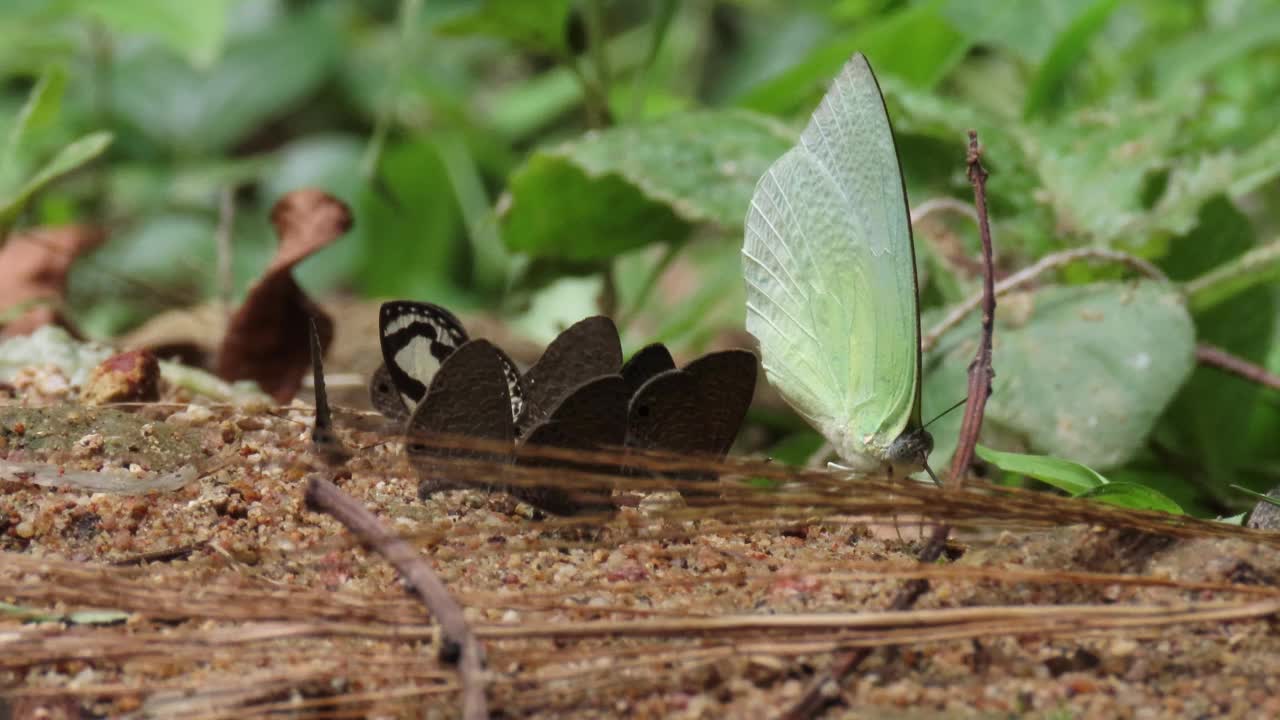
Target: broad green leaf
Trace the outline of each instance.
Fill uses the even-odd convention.
[[[1024,117],[1028,118],[1049,113],[1060,101],[1067,79],[1080,63],[1093,39],[1103,27],[1118,4],[1118,0],[1095,0],[1059,36],[1038,71],[1030,87],[1024,106]]]
[[[211,66],[217,58],[224,44],[229,9],[238,0],[199,0],[195,2],[174,2],[170,0],[75,0],[72,4],[75,9],[92,15],[110,29],[119,33],[134,33],[152,36],[164,43],[174,52],[187,58],[191,64],[201,68]]]
[[[236,39],[228,45],[219,63],[201,71],[157,48],[139,52],[113,65],[110,97],[120,117],[157,143],[188,155],[221,151],[313,91],[326,77],[337,56],[336,35],[330,19],[318,12],[309,12]]]
[[[955,31],[941,12],[944,0],[928,0],[909,5],[874,22],[860,26],[856,32],[842,35],[816,49],[801,63],[753,89],[737,101],[739,106],[764,112],[781,113],[803,109],[817,97],[856,51],[865,54],[876,69],[878,78],[896,77],[917,88],[932,88],[961,60],[970,47],[969,41]]]
[[[437,31],[447,34],[478,34],[507,39],[524,48],[559,55],[565,51],[571,0],[541,0],[537,2],[526,0],[473,0],[471,9],[436,26]]]
[[[975,449],[977,456],[1007,472],[1029,476],[1074,496],[1080,495],[1107,484],[1107,480],[1090,468],[1081,464],[1055,457],[997,451],[979,444]]]
[[[377,174],[364,191],[357,216],[364,225],[364,258],[356,276],[362,291],[372,296],[412,298],[440,303],[451,307],[462,298],[460,288],[467,287],[470,268],[466,253],[463,222],[444,166],[432,142],[424,141],[388,147]]]
[[[1166,189],[1150,211],[1138,216],[1121,231],[1126,234],[1140,236],[1155,233],[1185,234],[1193,229],[1202,206],[1216,195],[1225,194],[1232,198],[1240,198],[1280,175],[1280,131],[1275,131],[1255,144],[1242,149],[1231,149],[1179,159],[1169,174]]]
[[[1064,458],[1103,470],[1130,460],[1190,372],[1194,361],[1194,328],[1178,293],[1171,287],[1147,281],[1070,286],[1049,286],[1031,293],[1010,294],[999,300],[994,337],[994,389],[987,405],[984,437],[1004,436],[1003,447],[1018,443],[1033,452]],[[928,418],[966,396],[966,371],[976,349],[978,321],[976,316],[947,334],[925,358],[924,415]],[[953,413],[930,427],[937,443],[930,464],[944,467],[953,450],[961,414]],[[922,322],[927,331],[936,312]]]
[[[667,242],[682,239],[692,224],[710,224],[733,232],[741,227],[754,184],[770,163],[794,142],[794,136],[768,118],[743,111],[706,111],[670,116],[655,121],[594,132],[554,148],[536,151],[510,178],[510,204],[502,219],[504,240],[509,248],[536,256],[549,256],[581,261],[607,258],[652,242]]]
[[[1182,508],[1166,496],[1156,490],[1140,484],[1115,482],[1106,484],[1081,494],[1078,497],[1097,501],[1130,509],[1159,511],[1179,515],[1185,514]]]
[[[0,200],[0,229],[7,228],[16,218],[30,198],[60,177],[84,165],[100,155],[111,144],[113,137],[109,132],[95,132],[80,138],[66,146],[60,151],[32,177],[13,194]]]

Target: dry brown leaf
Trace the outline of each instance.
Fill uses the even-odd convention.
[[[231,319],[219,352],[217,373],[226,380],[253,379],[278,402],[285,403],[295,395],[310,364],[307,319],[309,315],[315,317],[323,346],[327,348],[333,334],[333,322],[298,286],[292,275],[293,265],[333,242],[350,228],[352,221],[349,210],[340,200],[320,190],[301,189],[284,196],[273,209],[271,218],[281,242],[277,254],[257,283],[249,290],[244,302]]]
[[[0,250],[0,313],[28,303],[37,304],[0,329],[0,338],[27,334],[49,323],[66,324],[59,310],[63,299],[68,271],[75,259],[102,242],[105,236],[101,229],[83,225],[60,226],[36,228],[12,234]]]

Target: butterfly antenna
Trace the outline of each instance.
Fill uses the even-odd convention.
[[[926,461],[923,465],[924,470],[929,476],[937,487],[943,486],[927,462]]]
[[[967,397],[960,400],[924,424],[923,428],[927,428],[935,422],[951,412],[965,404],[967,401]]]
[[[334,430],[330,408],[328,402],[322,362],[323,350],[314,316],[308,316],[309,336],[316,410],[312,434],[312,442],[325,460],[331,464],[339,464],[348,459],[350,454]]]

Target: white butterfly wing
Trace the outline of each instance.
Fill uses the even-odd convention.
[[[758,182],[747,218],[743,252],[747,294],[747,329],[759,340],[766,376],[785,398],[830,440],[842,458],[855,469],[872,470],[885,462],[888,446],[912,423],[919,427],[919,335],[914,258],[905,193],[889,121],[877,83],[864,57],[858,54],[844,68],[813,115],[798,144],[775,163]]]

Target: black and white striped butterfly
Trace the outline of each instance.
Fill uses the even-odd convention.
[[[392,301],[382,304],[379,313],[380,343],[384,362],[374,373],[370,386],[370,398],[374,408],[385,416],[397,421],[405,421],[425,398],[432,379],[451,355],[470,340],[460,321],[449,311],[435,304],[410,301]],[[505,354],[501,354],[502,374],[507,383],[511,417],[513,421],[520,416],[523,408],[523,393],[520,387],[518,369]]]

